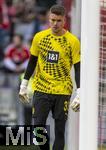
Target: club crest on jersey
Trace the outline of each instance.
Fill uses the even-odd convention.
[[[54,63],[58,63],[59,56],[59,52],[53,51],[48,51],[47,58],[47,62]]]

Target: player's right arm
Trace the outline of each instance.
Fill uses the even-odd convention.
[[[20,86],[19,97],[21,102],[25,103],[29,103],[30,101],[29,96],[28,98],[27,90],[28,82],[32,75],[35,69],[37,63],[38,57],[33,55],[31,55],[29,60],[27,68],[25,72],[25,74]]]
[[[39,38],[38,34],[36,34],[33,39],[32,44],[30,50],[31,56],[30,56],[27,68],[25,72],[25,74],[20,86],[19,96],[20,100],[24,103],[29,103],[30,101],[28,96],[27,91],[28,82],[34,71],[37,63],[39,53],[39,49],[38,42]]]

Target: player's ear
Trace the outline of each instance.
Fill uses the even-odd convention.
[[[66,21],[66,17],[64,15],[63,19],[63,23],[65,26]]]
[[[47,16],[50,21],[50,15],[51,15],[50,11],[49,11]]]
[[[66,22],[66,16],[64,16],[64,25]]]
[[[49,11],[48,16],[49,25],[51,22],[51,13]]]

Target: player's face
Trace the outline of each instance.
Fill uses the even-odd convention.
[[[58,15],[51,13],[50,13],[49,17],[49,21],[51,29],[52,29],[53,33],[56,33],[57,34],[61,32],[64,26],[65,22],[65,16]]]

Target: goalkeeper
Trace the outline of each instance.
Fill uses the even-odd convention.
[[[25,74],[20,86],[19,97],[20,95],[20,100],[24,103],[28,103],[30,102],[28,97],[27,90],[28,82],[34,72],[33,84],[33,88],[34,92],[32,105],[33,109],[32,114],[34,125],[45,125],[50,110],[52,110],[53,117],[55,122],[55,140],[53,146],[53,150],[63,150],[64,148],[64,144],[65,140],[64,139],[65,125],[67,118],[70,99],[72,92],[73,88],[72,81],[70,76],[70,72],[72,67],[72,65],[74,65],[75,71],[75,78],[77,86],[76,95],[71,105],[71,106],[76,112],[79,108],[79,98],[80,76],[80,44],[78,39],[72,34],[68,31],[64,29],[65,19],[65,10],[63,6],[57,5],[55,5],[50,8],[49,18],[50,28],[46,30],[42,31],[38,33],[34,36],[30,50],[31,55],[29,61]]]

